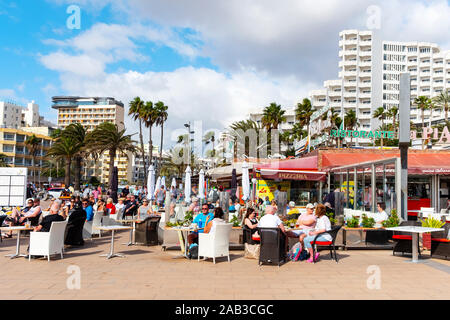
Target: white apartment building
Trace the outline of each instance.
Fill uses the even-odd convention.
[[[310,96],[313,107],[318,108],[328,105],[340,111],[343,116],[350,108],[356,112],[360,129],[375,130],[379,127],[379,121],[372,117],[373,111],[382,106],[387,110],[395,106],[399,107],[399,79],[401,73],[410,72],[411,76],[411,98],[414,99],[420,96],[434,97],[450,87],[450,51],[442,51],[436,44],[423,42],[405,42],[383,41],[377,37],[376,32],[368,31],[346,30],[339,33],[339,68],[338,79],[325,81],[323,89],[311,91]],[[443,119],[443,112],[434,112],[431,120],[431,111],[426,111],[425,116],[425,121],[431,121],[435,123]],[[421,113],[412,105],[411,112],[411,121],[421,123]],[[360,139],[356,141],[361,145],[370,144],[370,139]]]
[[[29,102],[26,108],[20,105],[13,102],[0,101],[0,127],[5,128],[12,128],[17,129],[23,127],[38,127],[49,123],[39,116],[39,106],[33,101]]]
[[[117,125],[120,131],[124,129],[124,106],[122,102],[110,97],[85,97],[63,96],[56,96],[52,98],[52,108],[58,110],[58,127],[63,129],[73,123],[80,123],[86,130],[90,131],[99,125],[104,122],[111,122]],[[89,180],[91,176],[99,177],[102,183],[107,183],[109,178],[109,157],[106,151],[97,162],[90,159],[85,160],[85,166],[83,176],[83,180]],[[131,181],[132,175],[131,154],[127,157],[124,155],[118,155],[115,160],[115,164],[118,168],[119,183],[123,181]]]

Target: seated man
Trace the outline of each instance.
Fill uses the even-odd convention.
[[[92,205],[91,204],[87,198],[84,198],[82,202],[82,206],[84,210],[86,213],[86,221],[93,221],[94,214]]]
[[[279,217],[274,214],[277,212],[277,208],[270,205],[266,207],[266,213],[260,220],[258,224],[259,229],[260,228],[278,228],[282,231],[281,234],[281,241],[287,252],[287,250],[288,242],[286,236],[286,231],[284,226],[282,222]]]
[[[138,208],[138,204],[136,200],[134,195],[132,195],[128,194],[127,197],[128,202],[125,206],[123,217],[124,218],[127,216],[132,216],[136,215]]]
[[[41,223],[36,227],[34,228],[34,232],[49,232],[51,227],[52,222],[64,221],[65,220],[62,216],[58,214],[58,210],[51,210],[47,216],[43,218]]]
[[[381,225],[385,220],[388,220],[388,215],[385,210],[386,208],[386,206],[384,202],[379,202],[377,205],[377,213],[375,213],[374,218],[377,224]]]
[[[31,198],[27,200],[27,202],[26,206],[19,211],[15,208],[13,208],[12,213],[10,216],[6,217],[5,222],[7,224],[10,226],[15,226],[24,224],[24,223],[29,216],[28,215],[33,207],[34,202]],[[3,236],[6,238],[11,238],[12,236],[12,231],[11,231]]]
[[[193,243],[198,241],[198,233],[203,233],[206,226],[210,221],[214,219],[214,217],[212,213],[208,213],[209,211],[209,207],[206,203],[202,205],[201,213],[199,213],[194,219],[192,223],[197,224],[198,230],[197,232],[194,232],[189,235],[188,238],[189,245]]]

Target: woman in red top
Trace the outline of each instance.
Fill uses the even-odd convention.
[[[112,198],[108,198],[107,201],[106,208],[108,209],[109,213],[109,214],[114,215],[116,213],[116,209],[113,203],[113,199]]]

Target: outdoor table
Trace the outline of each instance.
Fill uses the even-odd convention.
[[[407,232],[412,233],[412,258],[411,263],[415,263],[419,262],[418,257],[418,234],[433,232],[444,231],[444,229],[440,228],[429,228],[417,226],[398,226],[400,227],[386,228],[386,230],[403,232]]]
[[[180,238],[180,243],[182,254],[174,258],[179,258],[183,257],[188,259],[187,249],[188,245],[188,236],[189,232],[194,231],[198,230],[197,229],[192,227],[173,227],[173,229],[178,231],[180,236],[183,231],[185,233],[185,237],[184,242],[185,240],[184,247],[184,251],[182,247],[181,236]]]
[[[20,257],[26,257],[29,255],[24,255],[20,254],[20,235],[21,231],[31,231],[34,229],[30,227],[20,226],[14,226],[12,227],[4,227],[0,228],[1,230],[6,231],[17,231],[17,237],[16,252],[17,253],[13,254],[6,255],[6,257],[10,257],[12,259]]]
[[[126,230],[132,230],[132,227],[120,226],[101,226],[99,227],[94,227],[97,229],[103,231],[111,231],[112,233],[110,250],[109,254],[103,254],[99,256],[103,257],[107,256],[107,259],[110,259],[114,257],[126,257],[122,254],[116,253],[114,253],[114,235],[115,231]]]
[[[124,244],[128,246],[131,246],[136,244],[133,240],[133,234],[135,230],[136,226],[136,222],[137,222],[141,221],[137,219],[127,219],[123,220],[117,220],[117,222],[122,223],[131,223],[132,225],[131,229],[130,230],[130,235],[129,242]]]

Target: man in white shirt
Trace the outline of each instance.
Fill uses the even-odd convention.
[[[381,202],[377,204],[377,209],[378,211],[379,212],[374,215],[374,218],[377,224],[380,224],[389,218],[388,215],[385,210],[386,208],[386,207],[385,203]]]
[[[286,253],[287,251],[288,241],[286,241],[286,231],[284,226],[282,222],[279,217],[275,215],[277,209],[274,207],[270,205],[266,207],[266,213],[260,220],[258,224],[259,229],[260,228],[278,228],[282,231],[281,236],[281,240],[283,247],[285,247]]]

